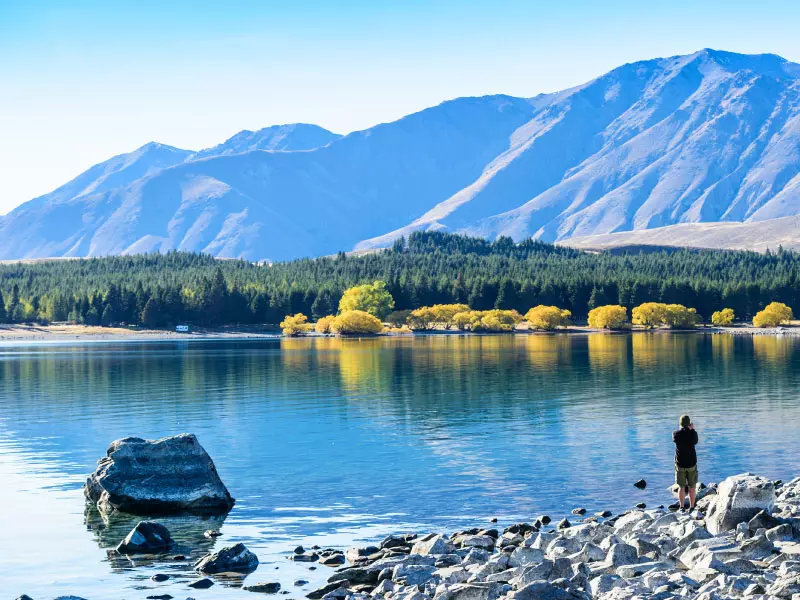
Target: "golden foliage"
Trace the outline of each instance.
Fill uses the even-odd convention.
[[[413,329],[432,329],[438,327],[449,329],[455,324],[454,319],[455,315],[471,310],[466,304],[438,304],[428,307],[422,307],[412,311],[406,323]]]
[[[552,306],[539,305],[526,312],[525,319],[533,329],[550,331],[560,327],[568,326],[571,315],[571,311]]]
[[[300,334],[311,330],[311,325],[307,323],[308,319],[303,313],[298,313],[293,316],[288,314],[280,324],[283,334],[289,336],[296,336]]]
[[[753,318],[753,325],[756,327],[774,327],[783,323],[787,323],[793,319],[793,313],[790,307],[783,303],[777,302],[773,302],[768,305]]]
[[[666,305],[666,313],[664,317],[664,324],[673,329],[690,329],[695,327],[701,319],[694,308],[688,308],[683,305],[677,304]]]
[[[387,289],[384,281],[376,281],[371,284],[365,284],[347,289],[344,293],[339,304],[339,313],[356,310],[366,312],[381,319],[387,316],[393,309],[395,304],[393,298]]]
[[[639,325],[647,329],[657,327],[663,324],[665,320],[667,311],[666,304],[654,302],[646,302],[632,309],[632,324]]]
[[[328,334],[333,332],[332,328],[335,318],[334,316],[331,315],[320,318],[316,323],[315,326],[315,332],[322,334]]]
[[[669,304],[653,302],[648,302],[636,307],[632,310],[632,324],[639,325],[647,329],[665,325],[671,328],[694,328],[700,320],[694,308],[688,308],[680,304]]]
[[[626,325],[627,319],[627,309],[619,305],[606,305],[594,308],[589,312],[588,319],[589,326],[593,328],[610,329],[621,329]]]
[[[365,311],[357,310],[351,310],[340,313],[342,314],[336,316],[331,327],[332,332],[346,335],[357,334],[375,334],[380,333],[383,329],[383,325],[378,318]]]
[[[718,326],[730,326],[733,322],[735,318],[735,314],[733,309],[729,308],[725,308],[719,311],[716,311],[712,314],[711,321],[713,325]]]
[[[508,332],[513,331],[515,327],[524,318],[515,310],[508,310],[495,309],[484,311],[477,311],[471,310],[458,313],[453,318],[453,322],[456,327],[462,330],[469,330],[475,332]]]

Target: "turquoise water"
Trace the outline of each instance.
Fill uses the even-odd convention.
[[[547,513],[558,519],[577,506],[618,511],[642,501],[655,505],[672,501],[666,490],[672,478],[671,432],[681,412],[692,414],[700,435],[700,480],[711,481],[746,470],[781,479],[800,474],[800,367],[800,347],[793,339],[699,334],[587,335],[449,336],[360,340],[315,339],[297,340],[150,342],[0,346],[0,579],[9,598],[25,592],[37,599],[70,593],[88,598],[139,598],[167,592],[177,598],[252,598],[236,580],[221,580],[209,590],[190,590],[186,584],[193,578],[186,561],[134,562],[107,555],[136,521],[122,519],[108,523],[84,508],[81,485],[111,441],[127,435],[155,437],[193,431],[211,455],[237,503],[225,520],[174,519],[165,521],[191,558],[213,547],[243,540],[263,561],[246,582],[277,580],[298,599],[331,572],[286,560],[295,544],[346,547],[394,532],[436,530],[483,525],[496,516],[502,525]],[[220,528],[225,536],[212,543],[201,535],[206,528]],[[148,579],[155,572],[172,574],[173,579],[157,585]],[[630,485],[641,476],[649,482],[643,492]],[[295,579],[310,580],[303,588],[292,585]]]

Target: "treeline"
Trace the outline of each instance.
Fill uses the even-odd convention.
[[[517,244],[505,237],[494,241],[435,232],[413,234],[388,250],[364,255],[306,259],[265,266],[238,260],[217,260],[207,255],[179,252],[160,254],[0,265],[0,322],[69,321],[91,324],[142,324],[155,327],[184,323],[203,325],[278,323],[288,314],[302,313],[316,319],[335,313],[344,290],[360,283],[384,280],[398,311],[439,304],[465,303],[475,310],[508,309],[523,312],[536,305],[557,306],[570,311],[575,320],[584,320],[591,309],[612,304],[632,308],[648,301],[692,306],[705,321],[723,307],[731,307],[739,318],[749,319],[772,301],[783,302],[796,311],[800,308],[800,254],[784,250],[763,254],[751,252],[673,250],[593,254],[533,241]]]

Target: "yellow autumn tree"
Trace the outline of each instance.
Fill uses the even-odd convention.
[[[333,332],[332,328],[335,318],[334,316],[331,315],[320,318],[316,323],[315,326],[315,332],[323,334],[328,334]]]
[[[453,321],[456,328],[467,331],[472,329],[475,323],[480,322],[482,311],[471,310],[458,313],[454,316]]]
[[[406,321],[410,328],[416,330],[425,330],[440,327],[445,329],[449,329],[455,325],[454,316],[460,313],[469,311],[471,309],[465,304],[439,304],[428,307],[423,307],[413,310]]]
[[[365,311],[357,310],[351,310],[343,312],[335,317],[330,329],[336,333],[345,335],[362,334],[375,334],[380,333],[383,329],[383,325],[380,319]]]
[[[527,312],[524,318],[533,329],[550,331],[560,327],[568,326],[571,315],[571,311],[552,306],[538,305]]]
[[[772,302],[761,311],[757,313],[753,319],[753,325],[756,327],[774,327],[782,324],[787,323],[793,319],[793,313],[791,308],[784,303],[776,302]]]
[[[305,314],[300,313],[293,315],[287,315],[280,324],[283,334],[289,336],[295,336],[308,331],[311,329],[311,325],[307,323],[308,320]]]
[[[687,308],[686,306],[678,304],[670,304],[665,307],[666,310],[663,321],[664,324],[673,329],[690,329],[696,327],[700,320],[699,316],[694,308]]]
[[[356,310],[367,312],[380,319],[385,318],[393,309],[395,305],[394,300],[391,294],[386,288],[386,283],[382,281],[376,281],[371,284],[365,284],[347,289],[344,293],[339,304],[339,312],[342,313],[347,311]]]
[[[731,308],[725,308],[719,311],[716,311],[712,314],[711,321],[713,325],[718,326],[730,326],[734,322],[735,316],[734,310]]]
[[[635,307],[632,311],[632,323],[648,329],[654,328],[664,324],[667,311],[667,304],[652,302],[647,302]]]
[[[619,305],[606,305],[597,307],[591,310],[588,315],[588,323],[590,327],[604,329],[621,329],[626,326],[627,318],[627,309]]]

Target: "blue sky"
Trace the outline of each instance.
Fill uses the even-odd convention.
[[[241,130],[291,122],[312,122],[342,133],[369,127],[454,97],[498,93],[527,96],[573,86],[629,61],[687,53],[706,47],[749,53],[773,52],[800,63],[800,3],[786,0],[618,1],[563,0],[559,2],[419,0],[378,1],[163,1],[111,2],[43,0],[0,0],[0,213],[60,185],[93,164],[153,140],[192,150],[213,145]]]

